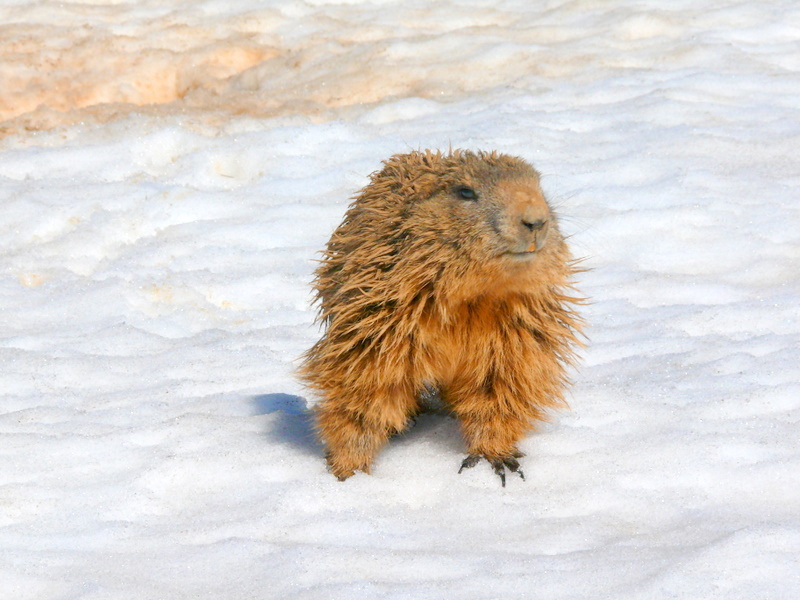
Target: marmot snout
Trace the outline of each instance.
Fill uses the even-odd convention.
[[[520,473],[518,442],[552,408],[564,405],[563,394],[581,323],[574,306],[581,301],[569,293],[576,270],[554,215],[539,186],[539,174],[523,160],[500,154],[456,151],[449,153],[418,152],[392,157],[356,197],[330,240],[314,281],[325,333],[307,354],[300,374],[321,396],[317,409],[317,427],[333,474],[343,480],[359,470],[368,472],[374,456],[390,435],[403,430],[422,407],[422,392],[435,388],[446,407],[458,418],[469,449],[460,470],[487,458],[505,484],[505,468]]]
[[[498,214],[497,222],[501,237],[508,240],[508,251],[512,254],[526,255],[541,250],[547,238],[549,227],[550,209],[543,196],[537,181],[532,179],[519,181],[501,181],[496,186],[496,192],[501,201],[494,207]]]

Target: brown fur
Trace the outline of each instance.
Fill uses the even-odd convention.
[[[577,270],[539,185],[539,174],[523,160],[502,154],[459,151],[444,154],[427,151],[393,156],[356,197],[329,242],[314,285],[321,306],[320,319],[327,327],[321,339],[307,352],[300,376],[322,396],[317,408],[317,427],[333,474],[344,480],[358,470],[369,472],[372,459],[390,435],[403,430],[420,410],[422,391],[437,388],[444,404],[458,418],[471,455],[462,466],[472,466],[480,456],[489,459],[503,479],[502,465],[518,470],[518,441],[552,408],[565,406],[563,394],[581,323],[573,306],[581,300],[568,294]],[[462,197],[464,187],[475,191],[477,199]]]

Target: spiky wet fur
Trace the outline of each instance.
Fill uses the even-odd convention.
[[[329,242],[314,282],[325,334],[306,354],[300,375],[320,396],[315,419],[332,473],[343,480],[358,470],[369,472],[373,458],[390,435],[404,430],[420,408],[420,394],[427,388],[438,388],[442,401],[459,420],[470,453],[495,461],[520,456],[516,444],[552,408],[566,406],[563,395],[581,324],[574,306],[581,302],[570,290],[577,270],[552,213],[547,241],[535,258],[522,260],[498,253],[498,219],[504,218],[504,197],[496,191],[517,181],[538,190],[538,173],[521,159],[495,153],[451,152],[447,154],[427,151],[393,156],[356,197]],[[498,205],[496,217],[475,216],[453,196],[463,185],[479,190]]]

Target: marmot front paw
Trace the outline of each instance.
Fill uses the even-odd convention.
[[[471,468],[477,464],[482,459],[486,459],[492,466],[495,472],[500,478],[503,488],[506,484],[506,475],[505,471],[506,467],[512,472],[518,473],[524,481],[524,474],[517,459],[523,455],[517,452],[516,454],[502,457],[489,457],[479,454],[469,454],[463,461],[458,471],[459,475],[464,469]]]

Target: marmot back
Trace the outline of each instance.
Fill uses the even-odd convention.
[[[574,309],[579,300],[568,293],[576,270],[555,218],[541,191],[538,173],[523,160],[502,154],[459,151],[444,154],[427,151],[392,156],[355,199],[328,244],[314,283],[325,333],[306,355],[300,374],[321,396],[317,408],[317,427],[333,474],[343,480],[359,470],[368,472],[374,456],[390,435],[404,429],[421,407],[421,393],[435,388],[448,409],[458,418],[470,452],[460,468],[472,467],[482,456],[490,461],[505,485],[505,467],[520,474],[518,441],[551,408],[564,405],[563,393],[581,322]]]

